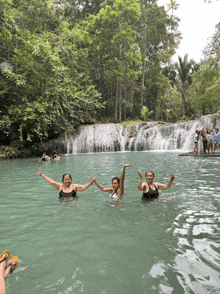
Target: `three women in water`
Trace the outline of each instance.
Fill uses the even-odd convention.
[[[72,184],[72,178],[70,174],[64,174],[62,178],[62,184],[58,183],[42,174],[41,169],[37,174],[41,176],[50,184],[56,189],[59,190],[59,199],[65,201],[72,200],[77,198],[76,192],[78,191],[80,192],[88,189],[94,182],[100,190],[104,192],[110,193],[109,200],[114,201],[118,201],[123,197],[124,191],[124,183],[125,173],[126,167],[130,167],[133,165],[129,163],[124,165],[121,174],[120,178],[116,177],[112,178],[112,186],[109,188],[105,188],[99,184],[94,176],[90,182],[84,185]],[[162,184],[153,182],[154,178],[154,173],[151,171],[146,172],[145,176],[146,178],[146,182],[142,184],[142,174],[139,168],[138,173],[140,177],[138,184],[138,190],[143,191],[142,199],[144,200],[155,199],[159,197],[159,193],[158,190],[162,190],[169,189],[173,182],[175,177],[172,172],[171,175],[170,180],[167,185]]]

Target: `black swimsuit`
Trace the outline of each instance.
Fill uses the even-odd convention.
[[[158,198],[159,194],[157,187],[153,184],[155,188],[155,190],[151,189],[149,185],[149,191],[145,193],[143,193],[142,199],[147,199]]]
[[[77,199],[76,191],[74,189],[71,191],[67,193],[66,193],[61,189],[59,193],[59,200],[66,201],[70,201],[76,199]]]

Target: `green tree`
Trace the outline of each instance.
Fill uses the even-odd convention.
[[[138,65],[140,60],[140,55],[138,47],[135,43],[136,36],[136,32],[134,29],[134,24],[139,17],[139,4],[134,0],[125,0],[127,1],[117,0],[115,1],[107,0],[101,4],[101,9],[97,15],[91,15],[86,22],[88,34],[91,36],[92,42],[89,53],[91,65],[91,75],[96,82],[99,90],[102,94],[103,98],[107,102],[105,112],[109,114],[115,121],[122,121],[122,110],[124,105],[124,116],[126,116],[126,110],[127,106],[130,106],[128,95],[130,96],[135,87],[134,82],[137,78],[139,71]],[[114,113],[111,112],[114,108]]]
[[[188,102],[196,114],[197,118],[202,115],[209,114],[217,112],[220,108],[220,70],[218,66],[216,66],[214,60],[209,60],[209,62],[202,63],[199,70],[192,74],[192,78],[193,82],[189,90],[190,94],[188,98]]]
[[[172,16],[175,9],[176,10],[179,8],[180,4],[179,4],[174,0],[170,0],[170,2],[171,3],[167,4],[168,10],[166,11],[170,11],[171,9],[172,12]]]
[[[172,115],[172,109],[164,109],[164,112],[166,116],[166,121],[168,122],[169,119]]]
[[[10,62],[12,69],[3,69],[0,81],[1,107],[2,111],[1,118],[1,131],[8,133],[10,141],[21,140],[26,147],[36,142],[55,137],[61,133],[69,130],[81,123],[94,121],[95,109],[101,107],[99,100],[100,95],[96,90],[89,77],[86,73],[75,66],[75,70],[73,66],[82,62],[80,50],[76,50],[80,43],[80,39],[83,33],[76,30],[68,31],[68,28],[63,28],[66,38],[66,47],[63,46],[63,40],[64,34],[59,41],[56,35],[46,32],[39,36],[28,31],[18,30],[19,39],[17,47]],[[71,57],[71,65],[67,65],[68,56]],[[57,47],[52,47],[57,41]],[[66,55],[66,59],[61,56]]]
[[[141,115],[143,118],[145,122],[147,118],[152,114],[153,114],[153,113],[152,109],[150,112],[149,109],[145,106],[144,105],[141,109]]]
[[[215,32],[211,38],[210,38],[208,43],[204,50],[203,51],[204,54],[206,59],[211,59],[215,61],[218,65],[220,61],[220,23],[218,23],[215,28]]]
[[[191,75],[194,69],[195,62],[194,64],[193,60],[188,60],[188,54],[185,54],[185,55],[183,59],[179,56],[178,57],[178,61],[175,65],[176,77],[173,77],[173,81],[177,90],[178,90],[181,95],[182,99],[182,115],[185,116],[186,116],[186,98],[188,94],[190,83],[191,85],[192,81]]]
[[[158,102],[161,96],[165,91],[168,86],[168,81],[162,73],[162,67],[168,63],[172,55],[175,53],[175,49],[180,39],[180,33],[177,31],[179,19],[175,17],[170,17],[164,9],[164,7],[159,7],[155,1],[141,0],[141,12],[137,32],[137,38],[142,57],[142,66],[141,64],[142,77],[140,83],[140,99],[138,102],[142,106],[147,105],[149,109],[154,111],[154,118],[157,120],[161,112],[158,108]]]

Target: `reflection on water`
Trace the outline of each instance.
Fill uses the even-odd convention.
[[[220,255],[219,233],[220,213],[203,210],[198,212],[194,211],[186,211],[178,216],[175,221],[174,226],[175,228],[173,234],[178,237],[178,246],[176,249],[178,253],[175,259],[174,269],[176,270],[178,280],[184,289],[186,293],[217,293],[220,289],[219,276],[220,278]]]
[[[220,242],[219,238],[220,210],[219,160],[215,158],[211,159],[178,157],[176,153],[169,153],[125,152],[127,153],[89,154],[77,154],[59,162],[53,162],[49,165],[38,163],[36,159],[0,162],[1,172],[1,231],[0,246],[1,252],[8,248],[12,255],[19,256],[19,266],[7,282],[7,293],[15,294],[32,293],[87,293],[91,294],[104,293],[116,294],[121,293],[173,293],[177,294],[192,293],[220,293]],[[126,170],[124,198],[120,205],[108,202],[108,193],[103,193],[94,185],[82,193],[78,193],[78,201],[60,202],[58,192],[36,174],[39,168],[46,175],[59,182],[64,172],[71,172],[73,179],[73,183],[82,184],[89,182],[94,174],[103,187],[111,187],[111,177],[120,175],[123,164],[129,162],[133,163],[133,168]],[[169,190],[160,191],[161,200],[141,203],[142,193],[137,190],[138,176],[137,171],[140,167],[143,171],[151,169],[155,172],[157,182],[167,184],[172,171],[175,175],[175,182]]]
[[[167,233],[171,234],[175,237],[177,237],[177,246],[168,248],[176,254],[175,259],[167,263],[160,261],[152,266],[150,272],[150,276],[159,280],[160,280],[158,288],[160,291],[159,293],[219,293],[220,289],[220,285],[219,281],[220,275],[220,246],[219,233],[220,213],[215,213],[208,211],[199,211],[186,210],[175,218],[172,227],[167,229]],[[179,285],[173,284],[176,278],[178,281]],[[175,274],[171,280],[170,278],[170,273]]]

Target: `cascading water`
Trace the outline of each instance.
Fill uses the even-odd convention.
[[[67,143],[67,153],[80,153],[103,152],[130,151],[157,150],[180,150],[189,151],[194,149],[194,140],[196,129],[200,130],[203,128],[212,128],[220,125],[220,116],[216,117],[215,115],[208,115],[202,117],[198,120],[174,124],[165,124],[151,122],[145,123],[135,123],[126,125],[120,124],[103,124],[80,126],[77,132],[70,137]]]

